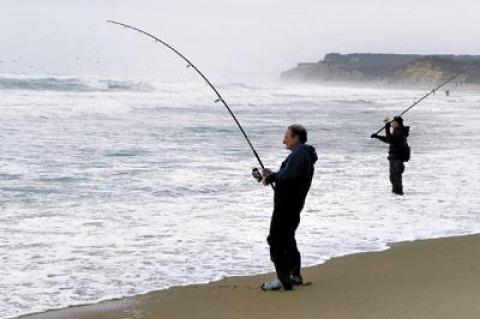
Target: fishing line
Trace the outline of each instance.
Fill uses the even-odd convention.
[[[172,51],[185,61],[187,62],[187,68],[193,68],[201,77],[208,85],[214,92],[217,97],[216,102],[221,102],[225,107],[228,111],[237,125],[248,144],[260,166],[263,170],[264,165],[257,152],[243,128],[233,112],[227,103],[216,88],[204,74],[185,56],[172,46],[159,38],[145,31],[130,25],[115,21],[111,20],[107,20],[108,23],[110,23],[125,27],[125,28],[133,30],[145,35],[155,40],[155,42],[160,43]]]

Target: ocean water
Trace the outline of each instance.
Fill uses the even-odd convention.
[[[249,173],[256,162],[239,131],[221,104],[214,103],[215,96],[202,82],[182,83],[129,82],[97,79],[0,77],[0,319],[11,318],[19,315],[72,305],[83,304],[180,285],[213,281],[226,276],[253,274],[273,270],[265,240],[272,208],[272,190],[256,183]],[[281,143],[286,125],[302,123],[309,129],[309,142],[316,147],[320,158],[297,236],[304,265],[320,264],[333,257],[356,252],[382,250],[390,242],[475,233],[480,232],[480,93],[453,89],[449,98],[440,92],[411,111],[404,119],[411,128],[412,159],[407,165],[404,181],[406,196],[397,198],[389,193],[387,146],[368,137],[381,125],[384,116],[396,114],[426,92],[418,90],[405,90],[265,84],[248,85],[236,83],[218,86],[240,120],[267,166],[276,169],[287,154]]]

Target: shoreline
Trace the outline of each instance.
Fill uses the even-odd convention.
[[[268,318],[285,318],[293,316],[300,318],[318,318],[321,314],[331,318],[381,318],[387,315],[391,318],[439,318],[449,312],[457,318],[472,318],[473,314],[480,314],[480,298],[476,298],[480,293],[480,252],[476,252],[480,246],[480,234],[393,243],[389,243],[386,250],[358,253],[332,258],[320,265],[308,267],[303,270],[305,280],[314,282],[309,286],[296,287],[293,292],[262,292],[259,288],[261,283],[274,277],[272,273],[251,276],[229,277],[206,284],[193,284],[154,291],[143,294],[81,306],[74,306],[14,317],[24,319],[77,319],[96,318],[100,319],[135,318]],[[386,292],[393,293],[394,301],[386,299]],[[455,300],[464,305],[461,310],[456,307]],[[411,307],[415,301],[415,312]],[[405,311],[412,311],[406,316]],[[452,264],[452,259],[458,263]]]

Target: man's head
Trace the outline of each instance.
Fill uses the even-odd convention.
[[[391,123],[391,127],[394,129],[401,127],[403,127],[403,118],[399,116],[395,116],[392,121]]]
[[[296,146],[299,144],[303,144],[306,143],[307,139],[307,132],[305,128],[301,125],[292,125],[287,128],[287,129],[284,136],[283,144],[285,144],[287,150],[291,150]]]

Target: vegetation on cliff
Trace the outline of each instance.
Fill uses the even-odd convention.
[[[367,81],[382,82],[388,84],[427,84],[436,83],[449,77],[465,69],[465,74],[458,78],[457,83],[462,84],[480,84],[480,56],[458,55],[426,55],[400,54],[347,54],[331,53],[326,55],[324,59],[316,63],[299,63],[297,67],[281,73],[281,79],[308,82],[352,82]]]

